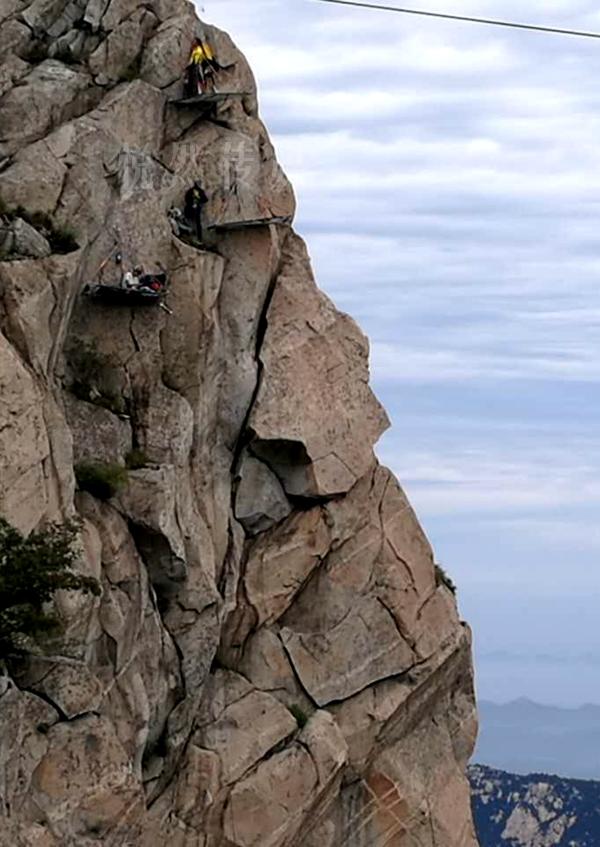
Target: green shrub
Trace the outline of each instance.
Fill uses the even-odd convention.
[[[100,595],[100,586],[95,579],[81,575],[73,570],[78,557],[75,546],[79,525],[73,522],[68,522],[62,525],[52,524],[25,537],[0,517],[0,660],[14,653],[30,652],[34,642],[43,636],[60,631],[60,620],[46,608],[58,590],[77,591]]]
[[[44,235],[48,241],[51,249],[53,253],[62,254],[66,254],[77,250],[79,246],[77,242],[75,233],[69,226],[56,224],[53,220],[47,213],[38,211],[30,213],[21,207],[17,208],[17,216],[21,217]]]
[[[137,470],[145,468],[151,462],[144,451],[136,448],[132,450],[127,454],[125,459],[126,463],[126,467],[130,470]]]
[[[20,205],[13,209],[8,208],[5,203],[3,207],[4,211],[0,213],[5,215],[11,219],[20,218],[24,220],[41,233],[47,239],[53,253],[62,254],[70,253],[79,248],[75,233],[70,227],[56,224],[50,215],[41,211],[30,212]]]
[[[453,594],[457,594],[457,587],[441,565],[437,564],[435,566],[435,574],[436,586],[440,586],[443,585],[450,590]]]
[[[73,375],[68,388],[78,399],[101,406],[118,415],[126,414],[127,410],[126,400],[121,395],[102,387],[103,379],[112,366],[110,360],[96,348],[95,343],[83,341],[71,348],[68,354],[69,365]]]
[[[48,235],[54,229],[52,218],[46,213],[41,211],[37,211],[30,213],[22,206],[18,206],[14,215],[27,221],[30,225]]]
[[[27,50],[26,61],[32,64],[37,64],[42,62],[48,58],[48,43],[44,40],[36,40],[31,47]]]
[[[69,226],[55,226],[47,233],[47,238],[53,253],[60,254],[67,254],[76,250],[79,248],[75,233]]]
[[[131,82],[136,80],[140,76],[142,58],[142,54],[140,52],[139,56],[134,59],[122,73],[119,80],[121,82]]]
[[[92,402],[108,410],[117,415],[124,415],[127,411],[127,403],[124,397],[110,391],[104,390],[96,397],[92,398],[90,402]]]
[[[75,474],[79,490],[88,492],[100,500],[109,500],[126,486],[128,479],[127,469],[117,464],[98,462],[83,462],[75,465]]]
[[[87,389],[91,387],[96,387],[101,380],[104,373],[110,365],[109,359],[98,350],[95,342],[81,341],[71,348],[68,355],[70,365],[75,374],[75,378],[77,382]]]
[[[302,729],[308,722],[309,718],[302,708],[297,704],[292,704],[289,708],[289,710],[293,716],[295,718],[299,728]]]

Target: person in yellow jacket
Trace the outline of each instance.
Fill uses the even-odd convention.
[[[193,42],[190,57],[187,68],[185,84],[185,96],[192,97],[211,92],[216,93],[215,80],[215,72],[221,68],[216,60],[212,46],[196,37]]]

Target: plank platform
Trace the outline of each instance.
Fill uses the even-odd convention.
[[[281,216],[277,217],[249,220],[207,224],[207,229],[215,231],[233,231],[253,227],[273,225],[289,225],[292,221],[291,217]]]
[[[211,94],[197,95],[199,96],[171,100],[170,103],[176,106],[189,107],[204,105],[210,105],[221,102],[233,97],[241,97],[248,96],[249,92],[230,91],[226,92],[219,92]]]

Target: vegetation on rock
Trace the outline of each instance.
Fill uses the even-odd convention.
[[[69,226],[61,225],[54,221],[50,215],[41,211],[30,212],[21,205],[11,209],[0,197],[0,214],[9,221],[20,218],[28,223],[46,238],[53,253],[66,254],[78,249],[78,244],[75,232]]]
[[[304,711],[298,704],[292,704],[288,709],[296,720],[299,728],[302,729],[307,723],[309,719],[308,715]]]
[[[435,566],[435,572],[436,586],[440,587],[442,585],[449,589],[453,594],[457,594],[457,590],[456,586],[452,580],[441,565],[437,564]]]
[[[99,596],[101,587],[95,579],[78,573],[72,569],[78,557],[75,545],[79,528],[78,523],[52,524],[26,537],[0,517],[0,660],[17,653],[31,652],[43,636],[60,632],[60,619],[48,608],[57,590],[76,591]]]
[[[135,448],[128,453],[125,458],[126,466],[129,470],[138,470],[147,467],[150,463],[150,459],[144,451],[138,448]]]
[[[121,75],[120,81],[125,82],[131,82],[136,80],[140,75],[141,68],[142,54],[140,53],[128,66]]]
[[[48,58],[48,44],[45,38],[39,39],[38,37],[32,44],[27,51],[25,57],[28,62],[33,65],[39,64]]]
[[[101,500],[109,500],[119,492],[127,483],[128,477],[126,468],[117,464],[98,462],[82,462],[75,466],[75,474],[79,490],[86,491]]]
[[[111,367],[110,360],[99,351],[94,343],[86,342],[81,342],[69,352],[69,362],[73,375],[69,389],[78,399],[98,405],[118,415],[125,414],[127,407],[125,399],[113,391],[108,390],[104,384],[106,374]]]

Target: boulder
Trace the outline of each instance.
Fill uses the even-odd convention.
[[[333,719],[327,713],[317,712],[307,724],[299,737],[299,742],[261,763],[252,774],[238,783],[231,793],[225,808],[224,831],[229,840],[240,847],[275,847],[294,842],[296,833],[303,842],[307,826],[301,827],[304,814],[312,805],[323,801],[347,761],[347,746]],[[308,827],[314,822],[308,819]]]
[[[265,627],[260,629],[249,638],[245,645],[242,659],[239,666],[240,671],[257,688],[265,691],[274,692],[279,700],[289,707],[300,708],[308,716],[314,711],[314,704],[301,685],[278,634],[271,629]]]
[[[137,10],[132,16],[118,25],[99,45],[90,57],[88,63],[91,73],[96,77],[100,75],[108,82],[115,82],[126,79],[135,63],[141,50],[145,39],[156,25],[157,21],[153,13],[147,9],[142,8]]]
[[[318,784],[318,774],[311,755],[302,746],[294,745],[288,749],[276,754],[260,764],[253,773],[238,783],[233,790],[226,805],[223,822],[223,830],[226,838],[237,847],[278,847],[288,842],[301,826],[303,813],[309,806]]]
[[[330,537],[322,510],[318,508],[294,515],[267,536],[258,539],[250,548],[244,580],[246,596],[257,614],[259,626],[278,620],[292,603],[295,596],[300,592],[314,570],[329,550]]]
[[[342,770],[348,759],[348,746],[335,720],[328,711],[317,711],[306,724],[299,738],[302,743],[309,749],[316,767],[320,786],[324,787],[331,783]]]
[[[31,792],[34,775],[40,762],[48,750],[49,744],[46,732],[48,728],[56,723],[59,718],[57,711],[49,704],[40,698],[19,690],[12,680],[4,676],[0,681],[0,762],[3,774],[2,801],[1,805],[3,818],[8,817],[9,810],[22,808]]]
[[[12,252],[21,257],[42,258],[51,254],[51,249],[47,239],[39,233],[36,229],[21,218],[16,218],[12,224],[13,236]]]
[[[14,239],[14,235],[12,227],[6,220],[0,220],[0,261],[4,261],[9,258],[9,256],[13,249]]]
[[[17,217],[9,224],[4,224],[0,230],[0,250],[5,257],[12,256],[16,258],[43,258],[50,255],[51,249],[47,239],[39,233],[36,229],[23,219]]]
[[[52,661],[49,657],[43,659],[33,658],[26,670],[18,676],[19,683],[51,704],[58,710],[61,716],[72,719],[92,711],[98,711],[101,705],[104,692],[100,681],[90,670],[84,662],[73,660]]]
[[[92,107],[101,97],[100,92],[90,87],[90,77],[86,72],[80,69],[71,68],[56,60],[48,59],[37,66],[27,75],[25,84],[13,87],[4,95],[2,103],[2,141],[0,145],[0,154],[11,155],[27,144],[42,138],[60,122],[76,117]]]
[[[128,757],[119,742],[111,723],[105,718],[90,716],[71,723],[57,724],[49,730],[46,737],[48,748],[37,765],[31,784],[32,800],[48,821],[53,833],[68,843],[72,833],[82,840],[94,834],[114,843],[126,843],[136,831],[135,822],[144,804],[143,793],[130,768]],[[73,794],[72,787],[75,783],[78,787],[77,795]]]
[[[60,18],[68,4],[66,0],[35,0],[24,4],[25,8],[21,12],[21,17],[30,28],[39,34],[45,32]]]
[[[19,352],[25,362],[38,374],[47,374],[54,353],[60,342],[58,330],[59,324],[51,319],[56,315],[57,300],[55,294],[56,286],[61,282],[66,282],[65,276],[57,265],[31,260],[21,260],[0,265],[0,288],[4,314],[0,318],[0,324],[4,332]]]
[[[132,450],[132,438],[131,425],[129,421],[98,405],[76,399],[71,395],[65,395],[65,409],[68,421],[73,437],[73,452],[74,462],[95,461],[124,465],[126,456]]]
[[[0,514],[23,530],[29,531],[35,527],[48,507],[48,490],[46,486],[44,464],[49,454],[50,448],[43,412],[40,389],[18,355],[0,332],[0,394],[2,400],[0,410]]]
[[[227,705],[214,721],[197,732],[194,738],[197,746],[215,752],[219,757],[221,765],[221,780],[227,785],[237,781],[276,746],[293,734],[296,729],[296,722],[289,710],[270,694],[250,689],[242,698]],[[218,688],[213,690],[213,696],[220,697]]]
[[[368,386],[368,349],[366,340],[356,325],[348,316],[340,314],[315,286],[304,246],[295,236],[288,240],[267,317],[267,330],[261,353],[263,375],[249,421],[252,452],[269,465],[279,478],[287,494],[304,497],[330,497],[348,492],[373,464],[372,448],[388,425],[387,417]]]
[[[174,18],[169,19],[160,25],[150,40],[143,56],[140,72],[142,79],[155,87],[162,89],[182,79],[182,69],[189,59],[189,47],[191,43],[191,34],[194,28],[194,19],[190,10],[187,14]]]
[[[400,635],[388,610],[376,598],[369,598],[357,603],[350,613],[334,628],[326,632],[294,632],[286,628],[281,630],[281,637],[296,671],[304,687],[319,706],[324,706],[329,703],[346,699],[379,680],[402,674],[412,667],[416,661],[414,652]]]
[[[97,32],[100,28],[102,18],[109,4],[110,0],[88,0],[85,9],[83,20],[92,32]]]
[[[292,508],[278,479],[263,462],[246,455],[243,460],[239,473],[240,481],[236,495],[235,515],[237,520],[241,523],[248,535],[254,535],[267,530],[287,517],[290,513]]]
[[[99,41],[98,37],[90,36],[89,33],[79,30],[71,30],[55,40],[51,45],[48,52],[49,58],[55,58],[70,63],[82,62],[97,46]]]
[[[18,63],[27,53],[27,48],[31,40],[32,36],[31,32],[26,25],[16,19],[12,19],[5,24],[0,32],[0,50],[2,50],[2,54],[8,58],[9,63],[13,65],[12,71],[5,67],[3,62],[0,78],[9,76],[10,78],[14,73],[14,69],[18,67]]]

